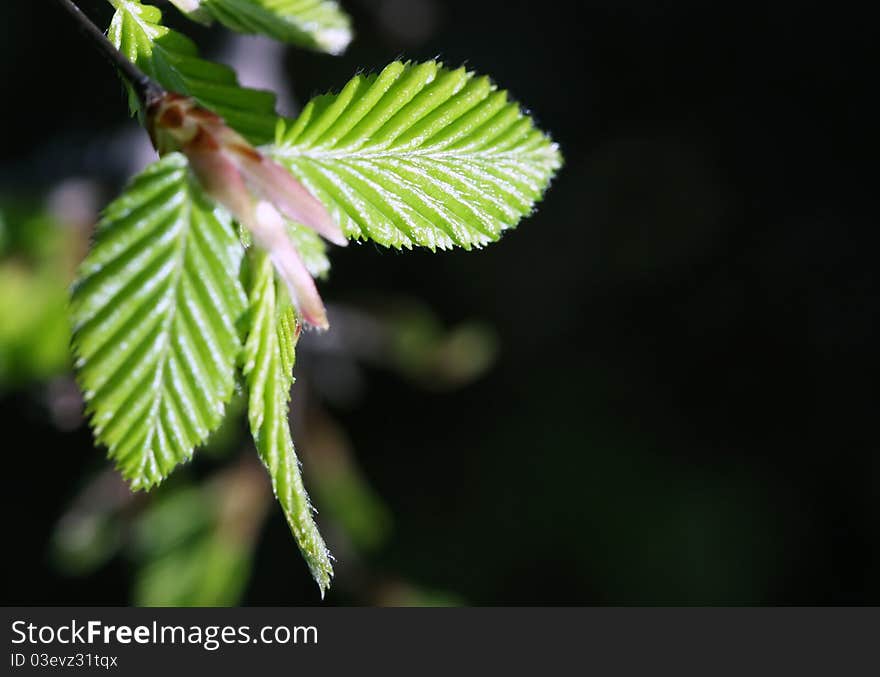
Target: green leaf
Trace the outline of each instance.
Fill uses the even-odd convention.
[[[288,233],[311,275],[317,278],[325,277],[331,267],[327,252],[327,247],[324,240],[314,230],[290,221],[286,221]]]
[[[66,315],[71,253],[79,247],[79,233],[64,221],[66,214],[53,214],[39,203],[19,194],[7,196],[0,194],[0,319],[0,394],[26,382],[46,379],[65,372],[69,364],[69,325]]]
[[[373,240],[387,246],[410,248],[414,245],[445,249],[457,245],[467,248],[491,243],[533,209],[562,160],[557,146],[486,77],[477,77],[463,68],[449,70],[431,61],[420,64],[394,62],[377,75],[357,75],[336,95],[323,95],[309,102],[298,119],[290,125],[279,124],[274,155],[327,206],[348,237]]]
[[[95,244],[79,270],[71,301],[74,351],[77,357],[78,379],[85,396],[97,440],[109,448],[109,453],[133,488],[149,488],[163,480],[176,465],[189,459],[194,451],[220,423],[233,392],[236,360],[242,346],[235,323],[246,310],[246,295],[235,273],[239,269],[243,251],[229,217],[208,203],[190,175],[185,157],[172,153],[144,170],[107,209],[97,229]]]
[[[277,40],[333,54],[341,54],[352,40],[351,20],[335,0],[171,0],[183,11],[198,21],[213,17],[229,28],[238,32],[264,34]]]
[[[304,486],[290,431],[288,417],[289,392],[293,382],[292,371],[295,359],[295,345],[298,335],[293,309],[282,287],[277,283],[270,259],[263,251],[253,248],[249,250],[252,266],[249,293],[250,307],[249,330],[244,349],[242,370],[245,375],[249,392],[248,414],[250,427],[258,452],[270,475],[274,492],[283,509],[294,537],[322,594],[329,586],[333,571],[329,554],[312,515],[313,510]]]
[[[331,266],[327,253],[327,246],[324,240],[312,229],[292,221],[284,219],[288,234],[299,253],[306,267],[312,276],[316,278],[325,278]],[[253,240],[249,231],[239,224],[239,236],[245,249],[253,245]]]
[[[133,603],[138,606],[231,606],[239,602],[250,577],[255,544],[271,500],[259,462],[235,465],[198,484],[168,482],[126,529],[128,553],[137,565],[133,585]]]
[[[195,44],[187,38],[161,24],[163,14],[155,7],[142,4],[136,0],[109,0],[116,9],[107,36],[127,58],[168,90],[191,96],[203,106],[223,117],[227,124],[238,131],[254,144],[262,144],[272,139],[278,117],[275,111],[275,94],[241,87],[234,72],[226,66],[200,59]],[[132,94],[129,99],[133,110],[138,110],[137,98]]]

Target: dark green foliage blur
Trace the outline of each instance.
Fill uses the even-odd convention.
[[[280,58],[293,104],[400,56],[468,65],[504,84],[559,141],[567,163],[535,214],[484,252],[397,253],[366,244],[335,252],[324,298],[331,306],[331,333],[305,336],[297,360],[292,429],[338,576],[324,604],[855,604],[880,603],[880,514],[875,385],[880,299],[868,175],[860,164],[868,115],[860,100],[873,29],[859,17],[724,5],[404,0],[345,0],[358,36],[342,58],[284,49]],[[128,150],[139,135],[118,80],[61,15],[39,3],[15,2],[0,30],[0,82],[6,95],[0,149],[0,413],[4,432],[6,551],[2,600],[7,603],[154,604],[312,604],[320,601],[248,443],[242,416],[234,417],[196,461],[150,495],[128,493],[85,426],[67,352],[65,287],[86,247],[93,218],[130,174]],[[215,59],[230,54],[227,32],[176,22]],[[107,22],[106,3],[83,1],[83,8]],[[25,27],[45,21],[39,42]]]

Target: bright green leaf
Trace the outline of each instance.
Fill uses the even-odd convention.
[[[163,25],[161,11],[155,7],[142,4],[136,0],[109,0],[116,10],[107,35],[126,57],[168,90],[191,96],[202,105],[222,116],[228,124],[257,145],[271,140],[276,124],[275,97],[273,93],[245,88],[238,84],[235,72],[226,66],[200,59],[195,44],[187,38]],[[138,110],[137,97],[131,96],[132,110]]]
[[[220,425],[233,392],[236,359],[242,349],[236,323],[246,310],[246,296],[235,272],[239,269],[243,251],[229,218],[206,201],[190,176],[185,157],[173,153],[145,169],[107,209],[97,229],[95,245],[80,268],[71,303],[74,351],[77,357],[78,379],[86,399],[97,440],[109,448],[109,453],[133,488],[148,488],[160,482]]]
[[[316,278],[322,278],[327,276],[331,266],[327,253],[327,246],[324,240],[313,230],[300,224],[285,219],[287,232],[298,251],[306,267],[312,276]],[[239,226],[239,235],[242,243],[246,248],[251,246],[253,242],[250,232],[244,227]]]
[[[462,68],[451,71],[432,61],[420,64],[394,62],[377,75],[357,75],[336,95],[323,95],[309,102],[295,123],[279,126],[273,155],[324,202],[348,236],[399,248],[417,245],[445,249],[457,245],[467,248],[489,244],[531,212],[562,160],[557,147],[508,96],[485,77],[478,77]]]
[[[324,240],[313,230],[304,226],[288,221],[287,230],[305,265],[313,277],[325,277],[330,268],[330,262],[327,256],[327,247]]]
[[[335,0],[172,0],[180,9],[198,21],[214,18],[233,30],[244,33],[264,34],[281,41],[333,54],[341,54],[352,40],[351,21]]]
[[[249,296],[250,302],[249,330],[243,353],[243,368],[249,392],[248,414],[251,431],[258,451],[269,472],[275,494],[283,509],[295,539],[322,594],[329,586],[333,571],[329,553],[314,521],[312,508],[303,483],[289,427],[288,405],[297,336],[296,319],[285,291],[278,285],[270,259],[262,250],[250,249],[252,266]]]

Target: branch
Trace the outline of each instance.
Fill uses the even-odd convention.
[[[165,94],[165,90],[156,82],[144,73],[117,50],[104,34],[82,11],[72,0],[58,0],[59,4],[74,18],[80,29],[98,50],[119,70],[135,91],[144,109],[157,101]]]

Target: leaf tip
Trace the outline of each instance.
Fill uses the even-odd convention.
[[[331,27],[319,31],[315,37],[318,46],[324,51],[332,55],[337,56],[345,52],[352,40],[353,34],[349,27]]]

